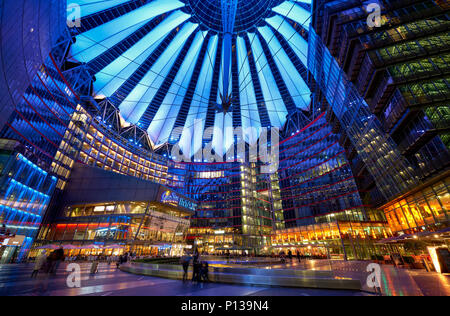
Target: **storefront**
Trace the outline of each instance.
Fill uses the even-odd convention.
[[[67,256],[79,256],[100,255],[105,256],[118,255],[129,252],[138,256],[181,255],[186,245],[185,240],[190,224],[190,218],[194,213],[197,206],[196,202],[162,185],[148,181],[131,178],[95,168],[80,165],[75,167],[61,204],[62,208],[56,211],[60,215],[48,225],[44,225],[39,234],[38,239],[31,256],[35,256],[45,245],[64,246]]]
[[[153,256],[165,254],[181,254],[186,234],[190,224],[189,219],[192,213],[171,205],[155,202],[121,202],[115,203],[76,205],[67,207],[65,211],[66,217],[60,219],[55,223],[43,229],[39,237],[41,246],[47,242],[53,245],[61,245],[66,246],[66,254],[70,256],[75,255],[118,255],[128,251],[140,256]],[[31,255],[35,255],[35,251]]]
[[[407,194],[400,198],[385,205],[381,208],[385,213],[391,228],[394,233],[399,235],[406,234],[412,234],[427,231],[433,232],[449,227],[450,193],[450,177],[446,176],[441,180],[433,182],[421,188]]]
[[[370,260],[374,256],[383,252],[375,242],[389,237],[393,235],[385,222],[348,222],[336,221],[336,222],[317,224],[276,231],[272,238],[272,250],[276,255],[282,251],[286,253],[290,251],[296,254],[297,250],[302,256],[314,258],[330,258],[353,260]]]
[[[23,248],[29,240],[26,236],[20,235],[14,236],[4,236],[0,238],[1,245],[0,250],[0,264],[5,264],[13,262],[16,262]]]
[[[381,240],[376,243],[385,248],[385,253],[390,255],[387,259],[398,265],[408,265],[414,268],[426,269],[429,271],[435,271],[440,272],[445,271],[449,271],[450,265],[448,255],[450,247],[450,228],[445,229],[432,232],[428,231],[414,234],[404,234]]]

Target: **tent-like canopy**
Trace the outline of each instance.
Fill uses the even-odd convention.
[[[299,109],[308,110],[311,102],[310,91],[305,81],[308,50],[307,40],[311,11],[311,0],[79,0],[67,0],[71,5],[78,4],[81,10],[80,28],[71,28],[76,40],[71,49],[71,58],[86,64],[96,79],[94,86],[96,98],[107,98],[119,108],[125,121],[147,130],[154,146],[179,142],[184,152],[189,151],[193,154],[203,146],[203,135],[205,128],[216,128],[212,141],[216,153],[224,153],[234,143],[233,128],[241,127],[246,131],[245,140],[249,143],[255,143],[263,127],[281,127],[285,124],[287,115]],[[175,128],[183,132],[181,137],[172,134]]]

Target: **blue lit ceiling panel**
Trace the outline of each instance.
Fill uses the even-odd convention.
[[[84,17],[99,12],[103,10],[106,10],[112,7],[128,2],[130,0],[114,0],[102,1],[82,0],[78,0],[76,1],[68,1],[68,6],[75,4],[79,5],[81,10],[81,16]]]
[[[311,6],[311,0],[78,0],[68,0],[68,4],[80,4],[82,28],[71,29],[76,40],[71,49],[71,58],[86,64],[95,78],[94,87],[96,98],[107,98],[121,110],[121,114],[126,121],[146,129],[152,142],[156,146],[180,141],[183,151],[194,153],[203,146],[202,135],[206,128],[216,128],[210,140],[216,153],[224,153],[233,143],[233,127],[240,127],[248,131],[245,138],[248,143],[256,142],[262,127],[283,127],[288,114],[299,109],[308,110],[310,105],[310,92],[304,78],[307,62],[308,47],[307,43]],[[173,129],[183,130],[181,137],[173,137]]]

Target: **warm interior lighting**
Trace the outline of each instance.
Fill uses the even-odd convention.
[[[429,253],[436,271],[439,273],[441,273],[442,269],[440,263],[438,259],[437,251],[436,251],[438,247],[427,247]]]

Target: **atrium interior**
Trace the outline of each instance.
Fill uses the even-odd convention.
[[[0,7],[0,262],[0,279],[11,280],[3,286],[0,295],[20,295],[25,284],[14,283],[15,274],[31,272],[51,276],[61,265],[81,264],[83,273],[103,273],[123,279],[130,287],[101,286],[118,295],[142,295],[134,281],[145,291],[154,277],[161,286],[162,295],[182,295],[183,264],[194,260],[193,282],[198,260],[198,278],[207,277],[213,285],[199,295],[244,295],[251,285],[259,295],[300,295],[303,289],[312,295],[392,295],[450,295],[450,63],[449,2],[437,0],[1,0]],[[33,293],[39,295],[65,295],[102,294],[105,290],[69,291],[56,276],[53,290]],[[373,282],[366,281],[374,264],[382,275]],[[137,275],[149,278],[136,282]]]

